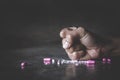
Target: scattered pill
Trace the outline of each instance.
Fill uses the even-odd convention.
[[[111,59],[109,58],[106,60],[109,62],[111,62]]]
[[[51,64],[51,58],[44,58],[43,61],[44,64],[47,65]]]
[[[106,58],[102,58],[102,61],[105,62],[106,62]]]
[[[28,65],[27,62],[21,62],[21,66],[20,64],[21,68],[22,69],[23,69]]]

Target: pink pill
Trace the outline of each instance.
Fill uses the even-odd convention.
[[[23,67],[27,65],[27,63],[26,62],[22,62],[21,65],[21,67]]]
[[[103,58],[102,61],[105,62],[106,62],[106,58]]]
[[[106,60],[109,62],[111,62],[111,59],[109,58]]]
[[[51,58],[44,58],[43,61],[44,64],[47,65],[51,64]]]
[[[95,64],[95,61],[93,60],[89,60],[88,59],[87,64]]]
[[[20,66],[21,66],[21,69],[24,69],[27,65],[27,63],[26,62],[22,62]]]

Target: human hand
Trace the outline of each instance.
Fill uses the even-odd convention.
[[[100,57],[102,53],[101,52],[101,48],[102,50],[104,40],[101,40],[103,39],[97,36],[93,33],[89,32],[89,31],[82,27],[77,27],[79,28],[75,27],[67,27],[69,28],[65,28],[60,31],[60,36],[62,39],[62,45],[68,55],[70,59],[75,60],[82,60],[95,59]]]

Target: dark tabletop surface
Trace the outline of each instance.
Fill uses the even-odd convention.
[[[4,51],[4,57],[6,53],[7,54],[11,54],[10,55],[3,58],[2,58],[0,66],[1,72],[0,70],[0,75],[2,79],[3,80],[119,80],[120,78],[119,73],[120,75],[120,65],[119,60],[120,62],[120,57],[114,57],[110,58],[111,60],[111,62],[103,62],[102,59],[98,60],[95,60],[95,64],[91,64],[87,65],[85,64],[81,64],[77,65],[73,63],[74,64],[67,63],[69,64],[58,64],[58,62],[57,61],[62,59],[69,60],[63,49],[62,49],[60,45],[53,45],[49,46],[43,46],[38,48],[34,48],[18,49],[14,50]],[[44,58],[48,58],[55,59],[56,62],[53,64],[46,65],[42,63]],[[23,66],[22,68],[21,63],[26,63],[25,66]]]

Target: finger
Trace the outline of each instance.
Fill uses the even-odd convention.
[[[76,27],[67,27],[69,28],[65,28],[60,31],[60,37],[63,38],[64,38],[68,35],[70,35],[74,33],[72,32],[71,34],[71,31],[73,31],[77,29]]]
[[[64,49],[68,49],[70,46],[69,40],[68,42],[66,39],[66,38],[62,40],[62,45]]]
[[[62,40],[62,45],[64,49],[67,49],[71,47],[73,43],[72,37],[70,35],[66,35],[68,36]]]
[[[78,60],[85,55],[85,52],[83,50],[79,51],[72,51],[72,54],[70,51],[66,50],[68,57],[72,60]]]
[[[79,27],[78,30],[78,31],[80,38],[81,43],[88,49],[92,49],[97,47],[97,45],[95,37],[93,33],[91,32],[90,32],[84,28],[83,27]]]
[[[66,28],[62,29],[60,32],[60,36],[61,38],[65,38],[66,36],[67,31]]]
[[[90,55],[88,54],[84,55],[86,56],[80,58],[79,60],[88,60],[92,59]]]
[[[78,27],[77,30],[78,33],[81,39],[83,37],[89,32],[83,27]]]

